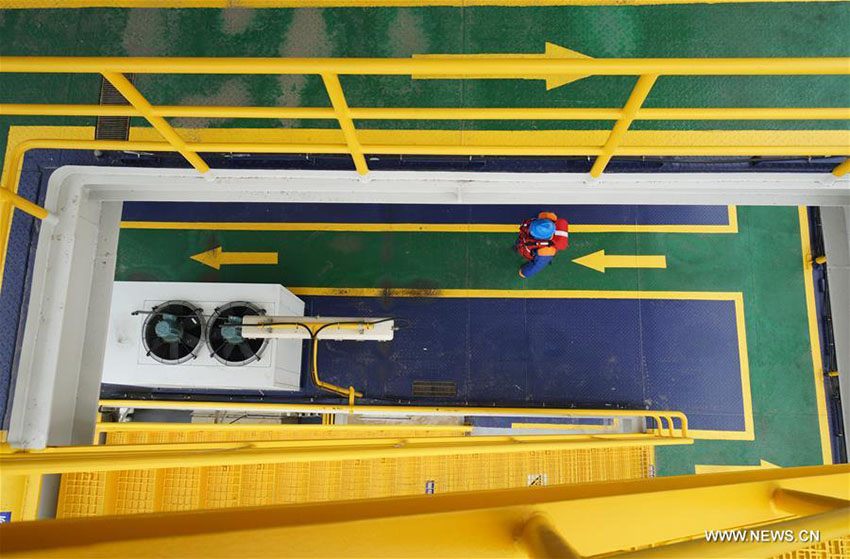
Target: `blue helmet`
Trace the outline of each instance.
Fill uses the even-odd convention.
[[[554,235],[556,228],[555,223],[549,219],[536,219],[529,224],[529,232],[534,239],[543,240],[549,240]]]

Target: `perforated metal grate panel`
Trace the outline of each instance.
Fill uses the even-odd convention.
[[[97,117],[95,132],[95,139],[100,140],[120,140],[125,141],[129,139],[130,117],[106,116]],[[127,101],[114,87],[109,81],[104,78],[101,85],[100,100],[100,105],[130,105]],[[124,74],[132,84],[135,80],[135,74]]]
[[[850,536],[845,536],[838,539],[822,542],[804,549],[778,556],[773,559],[845,559],[850,558]]]
[[[581,450],[530,452],[519,454],[486,454],[302,463],[111,472],[104,474],[69,474],[63,476],[57,517],[69,517],[133,513],[343,500],[489,489],[643,478],[653,477],[655,455],[650,447],[615,447]],[[194,442],[224,440],[281,440],[281,433],[244,430],[201,433],[167,432],[108,433],[107,444],[139,444],[159,442]],[[343,438],[352,436],[350,431],[336,431]],[[432,431],[428,436],[458,432]],[[399,431],[392,431],[394,437],[406,436]],[[367,434],[359,430],[355,436],[362,438]]]

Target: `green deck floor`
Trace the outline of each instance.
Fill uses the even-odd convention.
[[[124,229],[120,237],[117,280],[255,282],[280,283],[288,287],[387,288],[420,290],[423,296],[439,296],[442,289],[558,290],[739,292],[743,293],[755,432],[755,441],[699,440],[694,446],[659,449],[659,466],[662,474],[692,473],[694,464],[758,464],[761,459],[783,466],[821,464],[821,450],[806,309],[799,220],[797,208],[738,207],[739,233],[727,234],[659,233],[572,233],[570,249],[540,275],[524,282],[517,277],[518,257],[509,250],[512,234],[355,232],[293,232]],[[667,256],[667,270],[609,270],[604,274],[576,265],[571,259],[602,249],[611,254],[662,254]],[[224,266],[219,272],[189,259],[192,255],[220,245],[227,251],[271,251],[280,253],[278,266]]]
[[[667,254],[670,269],[598,274],[560,257],[552,269],[524,285],[516,277],[516,257],[505,248],[506,235],[183,232],[126,230],[122,233],[118,279],[279,282],[285,285],[442,288],[742,291],[745,296],[756,441],[699,441],[693,446],[659,450],[662,474],[689,473],[695,464],[757,464],[761,458],[785,467],[821,462],[796,208],[739,208],[740,233],[732,235],[664,234],[575,234],[571,254],[582,255],[600,249]],[[706,4],[635,7],[288,9],[250,10],[158,10],[154,9],[0,10],[0,55],[150,56],[272,56],[405,57],[421,53],[541,53],[547,41],[597,57],[753,57],[850,55],[850,2]],[[406,77],[343,77],[343,84],[351,106],[512,106],[617,107],[623,103],[635,81],[634,77],[593,77],[547,92],[541,80],[412,80]],[[645,104],[650,107],[850,106],[850,76],[730,77],[662,77]],[[329,102],[319,79],[309,76],[140,76],[137,86],[156,104],[235,104],[263,106],[327,106]],[[97,103],[100,83],[97,75],[0,75],[0,102]],[[254,251],[272,246],[282,254],[281,266],[260,271],[226,269],[217,274],[187,258],[218,243]],[[635,129],[848,129],[848,121],[719,122],[636,122]],[[610,128],[611,122],[365,122],[360,127],[583,129]],[[336,127],[334,122],[200,119],[171,119],[180,127]],[[0,117],[0,151],[4,151],[8,125],[92,125],[94,118]]]
[[[637,7],[619,6],[515,8],[485,7],[468,8],[246,9],[105,9],[0,11],[0,55],[148,56],[265,56],[405,57],[426,53],[542,53],[547,41],[596,57],[714,57],[849,56],[850,2],[811,3],[699,4]],[[627,76],[591,77],[547,92],[541,80],[415,80],[402,76],[342,77],[350,106],[444,106],[617,107],[623,105],[636,78]],[[850,76],[708,76],[704,77],[662,77],[647,99],[646,107],[850,106]],[[235,104],[263,106],[325,106],[330,105],[318,76],[173,76],[139,76],[138,87],[156,104]],[[97,103],[100,78],[94,75],[0,75],[3,102]],[[364,121],[357,124],[364,128],[594,129],[611,127],[612,122],[586,121],[480,122]],[[847,121],[652,121],[635,123],[634,129],[848,129]],[[289,126],[336,127],[335,122],[258,120],[172,119],[177,126],[272,127]],[[0,138],[9,124],[92,124],[93,118],[0,117]]]

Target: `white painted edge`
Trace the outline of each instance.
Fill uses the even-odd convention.
[[[142,201],[207,201],[460,204],[511,204],[534,203],[565,204],[630,204],[705,205],[728,204],[751,205],[803,205],[850,206],[850,176],[837,178],[830,174],[796,173],[680,173],[607,174],[596,180],[585,174],[548,173],[469,173],[398,171],[372,171],[365,182],[353,171],[332,171],[213,170],[211,180],[190,169],[147,169],[68,166],[56,171],[81,177],[91,197],[101,200]]]
[[[828,174],[788,173],[757,174],[753,173],[607,174],[596,180],[585,174],[473,173],[398,171],[373,171],[365,181],[352,171],[214,170],[206,179],[192,169],[157,169],[66,166],[55,171],[49,179],[45,207],[59,218],[42,224],[34,266],[30,300],[16,382],[8,438],[14,447],[39,448],[50,445],[87,444],[76,423],[89,424],[96,411],[93,395],[62,392],[70,387],[91,387],[99,385],[101,370],[89,365],[82,371],[80,351],[74,356],[73,345],[103,331],[103,309],[93,315],[88,310],[93,287],[112,282],[113,266],[95,266],[98,251],[104,252],[97,239],[117,239],[117,231],[101,230],[101,203],[106,202],[141,201],[207,201],[468,204],[682,204],[797,205],[850,206],[850,177],[838,179]]]

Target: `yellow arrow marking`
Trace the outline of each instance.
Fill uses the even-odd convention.
[[[247,265],[278,264],[278,253],[274,252],[223,252],[221,245],[210,250],[191,256],[191,259],[218,270],[223,265]]]
[[[735,471],[755,470],[762,469],[777,468],[781,467],[777,465],[764,460],[760,460],[760,465],[695,465],[695,474],[726,472]]]
[[[565,48],[553,43],[546,42],[544,54],[474,54],[452,55],[437,54],[413,55],[414,58],[448,59],[459,58],[527,58],[531,59],[550,58],[593,58],[581,53]],[[588,77],[588,75],[558,75],[554,76],[542,76],[538,77],[518,76],[519,79],[544,79],[546,83],[546,89],[550,90],[575,81]],[[443,75],[439,76],[425,75],[412,75],[413,79],[464,79],[468,76],[460,75]],[[489,75],[483,75],[471,79],[510,79],[505,76]]]
[[[667,268],[666,256],[662,255],[606,255],[604,249],[573,260],[573,262],[582,265],[600,272],[605,273],[606,268]]]

